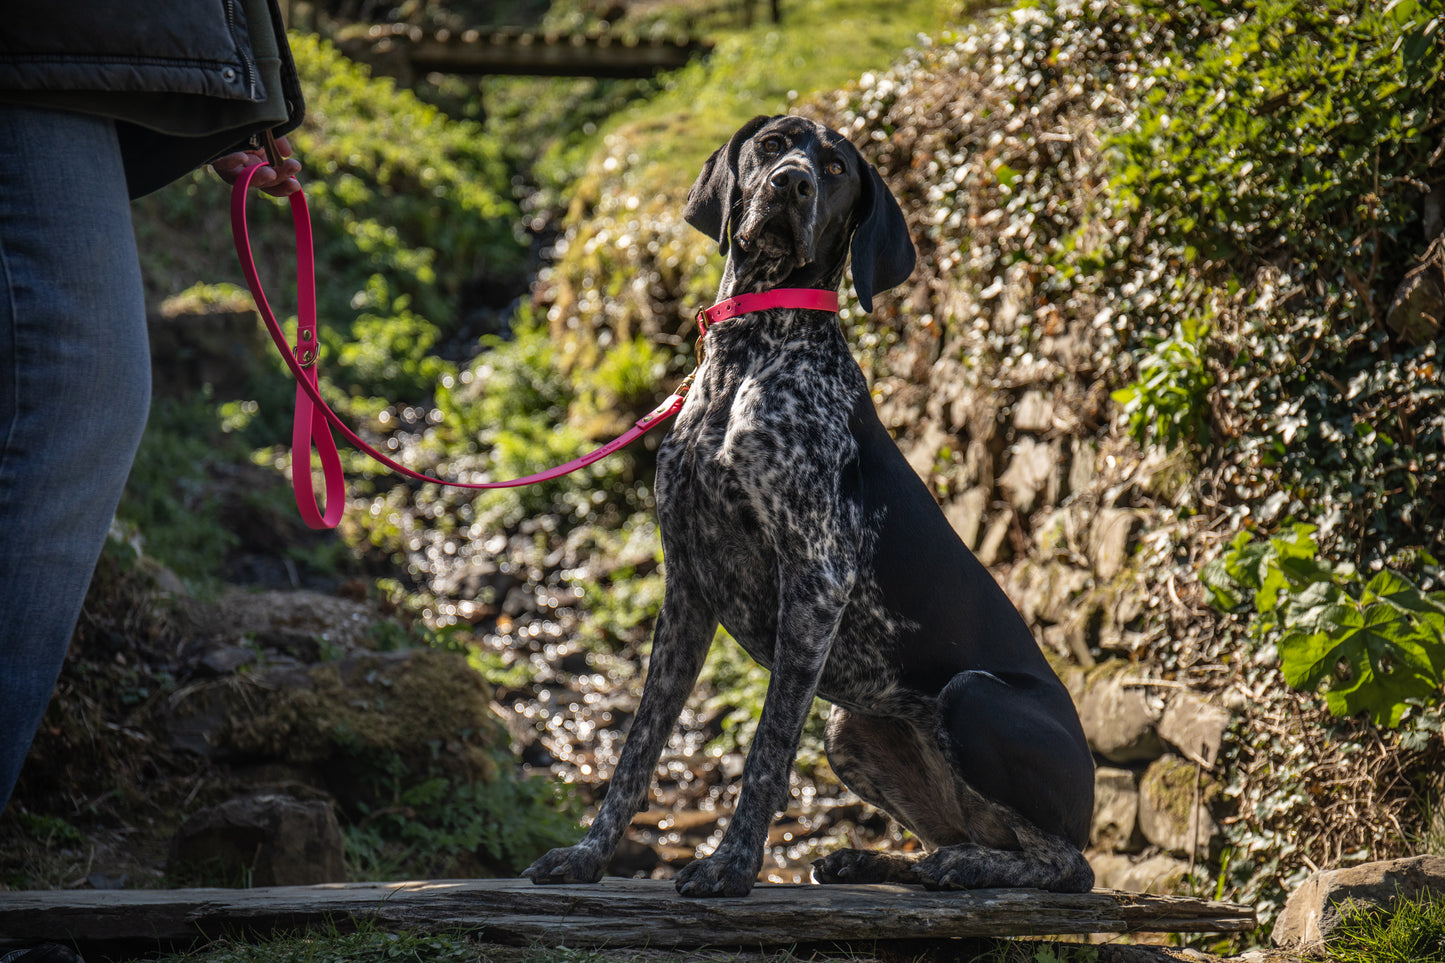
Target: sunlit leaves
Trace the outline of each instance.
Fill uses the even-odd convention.
[[[1411,702],[1439,703],[1445,672],[1445,592],[1426,593],[1401,574],[1386,569],[1364,582],[1350,565],[1333,566],[1318,557],[1313,525],[1296,524],[1270,539],[1257,540],[1247,532],[1238,534],[1224,554],[1204,567],[1201,576],[1216,607],[1229,611],[1248,606],[1256,610],[1250,633],[1278,645],[1281,671],[1290,686],[1306,691],[1324,687],[1328,709],[1338,717],[1367,713],[1377,725],[1397,726]]]
[[[1121,404],[1132,435],[1140,445],[1154,442],[1171,449],[1182,442],[1206,443],[1209,437],[1207,394],[1215,379],[1206,369],[1198,347],[1199,337],[1193,328],[1177,326],[1169,338],[1150,338],[1137,358],[1137,378],[1131,384],[1112,393],[1113,400]]]

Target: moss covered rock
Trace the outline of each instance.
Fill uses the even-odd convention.
[[[1199,770],[1195,764],[1174,755],[1165,755],[1154,761],[1145,771],[1140,781],[1139,826],[1146,838],[1161,849],[1177,855],[1212,856],[1219,846],[1220,836],[1219,826],[1211,815],[1211,805],[1220,795],[1220,787],[1215,779]]]
[[[184,746],[235,762],[280,764],[292,768],[303,781],[325,787],[349,813],[375,804],[393,785],[415,783],[440,774],[454,781],[492,781],[498,774],[497,756],[508,749],[507,732],[491,708],[492,690],[461,655],[430,649],[353,654],[339,660],[311,666],[266,669],[200,685],[177,700],[171,733],[185,736]]]

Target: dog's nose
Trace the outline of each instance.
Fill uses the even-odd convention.
[[[769,181],[772,186],[780,191],[788,192],[800,200],[807,200],[812,196],[816,188],[812,174],[803,168],[790,166],[777,169],[771,174]]]

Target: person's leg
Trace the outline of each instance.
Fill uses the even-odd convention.
[[[112,122],[65,112],[0,105],[0,810],[8,800],[35,731],[46,708],[144,426],[149,403],[150,377],[144,302],[125,180]]]

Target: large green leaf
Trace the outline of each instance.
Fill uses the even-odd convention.
[[[1429,697],[1439,688],[1440,678],[1431,648],[1441,649],[1440,631],[1407,610],[1385,602],[1362,603],[1341,594],[1336,601],[1292,610],[1291,614],[1300,616],[1299,627],[1288,630],[1280,642],[1281,666],[1288,683],[1297,688],[1312,688],[1326,680],[1326,700],[1335,715],[1352,715],[1367,710],[1378,725],[1397,726],[1408,700]]]

